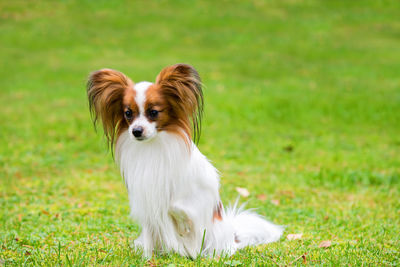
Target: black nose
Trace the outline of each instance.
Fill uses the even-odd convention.
[[[132,132],[135,137],[137,137],[137,138],[142,136],[143,131],[143,127],[139,126],[134,128],[133,128]]]

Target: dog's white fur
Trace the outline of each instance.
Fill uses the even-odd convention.
[[[253,212],[234,207],[225,211],[221,210],[222,219],[215,219],[216,204],[220,203],[219,191],[219,177],[218,172],[196,146],[193,142],[188,146],[180,136],[164,131],[156,132],[151,123],[147,122],[144,116],[139,116],[131,125],[144,127],[145,141],[137,141],[132,134],[131,126],[119,136],[116,146],[116,158],[127,186],[132,216],[137,219],[143,230],[134,245],[142,248],[145,256],[149,258],[154,250],[169,251],[174,251],[182,255],[194,258],[201,253],[209,255],[225,253],[230,254],[245,246],[262,244],[272,242],[279,239],[283,231],[282,227],[272,224]],[[145,100],[143,96],[146,89],[151,83],[136,83],[139,99],[135,99],[140,107]]]

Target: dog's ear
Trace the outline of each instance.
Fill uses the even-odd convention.
[[[156,79],[156,84],[162,87],[162,93],[166,98],[172,108],[175,117],[181,120],[180,125],[184,131],[185,131],[189,138],[193,136],[193,141],[198,142],[201,131],[201,121],[203,110],[203,95],[200,77],[197,71],[192,66],[185,64],[177,64],[165,68],[160,72]],[[190,127],[190,120],[192,123],[192,127]]]
[[[126,124],[123,114],[123,98],[126,92],[129,88],[133,88],[133,82],[121,72],[109,69],[101,69],[101,70],[93,72],[89,77],[87,84],[87,93],[89,102],[89,106],[95,127],[100,117],[103,126],[104,132],[110,147],[113,148],[116,138]]]

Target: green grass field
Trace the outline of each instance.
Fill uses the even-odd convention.
[[[0,265],[96,265],[111,266],[144,265],[156,266],[211,265],[243,266],[254,265],[400,265],[400,4],[396,1],[171,1],[124,3],[113,1],[2,1],[0,8]],[[221,172],[221,196],[226,205],[237,198],[236,186],[248,188],[250,196],[240,200],[275,223],[287,226],[281,241],[269,245],[245,249],[230,257],[191,260],[175,255],[159,255],[150,260],[143,259],[130,245],[139,233],[139,226],[130,219],[127,195],[123,182],[100,133],[95,133],[89,114],[85,88],[86,78],[91,71],[106,67],[123,71],[135,81],[153,81],[162,67],[184,61],[195,66],[204,80],[205,112],[200,149]],[[298,240],[288,240],[287,234],[303,234]],[[330,247],[320,247],[322,241],[331,241]]]

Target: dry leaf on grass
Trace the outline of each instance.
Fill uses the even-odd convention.
[[[272,199],[271,202],[272,204],[277,206],[280,205],[280,200],[276,199]]]
[[[306,257],[307,253],[304,253],[304,254],[296,258],[296,259],[289,263],[289,266],[294,265],[292,264],[302,258],[303,259],[303,263],[306,264]]]
[[[264,201],[268,198],[267,197],[265,194],[261,194],[257,196],[257,200],[258,199],[262,201]]]
[[[301,239],[303,234],[301,233],[299,234],[288,234],[287,237],[288,240],[294,240]]]
[[[249,192],[246,188],[236,187],[236,190],[241,196],[246,198],[247,197],[251,194]]]
[[[245,174],[244,172],[238,172],[237,175],[242,176],[246,175]]]
[[[48,214],[50,213],[45,210],[41,210],[42,213],[46,215],[50,215]]]
[[[303,264],[307,264],[306,255],[308,254],[306,253],[302,255],[303,263]]]
[[[322,241],[319,245],[320,248],[327,248],[331,246],[332,244],[330,240],[324,240],[326,241]]]
[[[294,146],[289,144],[289,145],[283,147],[283,149],[287,152],[292,152],[294,150]]]
[[[288,190],[282,190],[284,191],[280,191],[280,194],[287,197],[292,198],[296,197],[295,196],[293,192]]]

